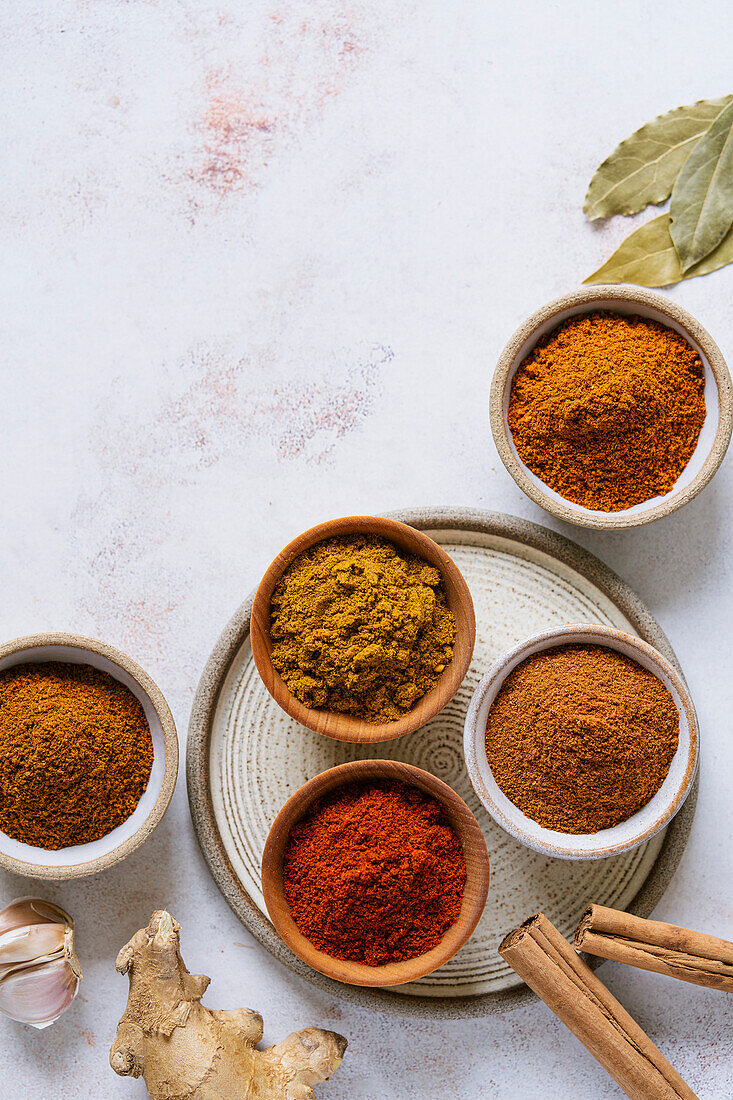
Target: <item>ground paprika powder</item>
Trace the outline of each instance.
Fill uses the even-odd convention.
[[[382,780],[345,784],[314,803],[290,832],[283,864],[284,893],[297,927],[317,948],[337,958],[353,960],[374,966],[419,956],[436,946],[459,915],[466,881],[466,867],[462,846],[439,802],[416,788],[398,781]]]
[[[490,708],[486,732],[487,761],[500,788],[524,813],[544,827],[574,834],[591,834],[624,821],[650,801],[664,781],[679,743],[679,712],[667,687],[651,672],[623,654],[602,645],[568,644],[533,654],[509,673]]]
[[[99,839],[124,822],[134,811],[147,785],[153,764],[153,748],[150,730],[141,704],[127,687],[103,671],[81,664],[51,662],[15,665],[0,672],[0,830],[16,840],[52,850]]]
[[[544,482],[563,497],[590,509],[612,512],[622,510],[671,491],[695,450],[705,416],[704,373],[700,356],[681,334],[652,320],[603,310],[572,316],[543,337],[519,367],[512,381],[507,422],[520,459]]]

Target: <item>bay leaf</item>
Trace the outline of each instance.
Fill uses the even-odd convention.
[[[733,224],[733,102],[723,109],[690,153],[673,187],[670,205],[671,235],[680,258],[683,273],[687,271],[714,250],[724,238]]]
[[[675,180],[694,146],[725,107],[733,101],[731,95],[676,108],[651,120],[622,142],[597,170],[590,183],[583,208],[590,220],[621,214],[628,215],[636,213],[648,205],[662,202],[670,196]]]
[[[584,280],[584,284],[617,283],[628,283],[652,287],[665,286],[700,275],[704,275],[733,262],[733,229],[731,229],[721,243],[701,261],[684,273],[671,236],[669,214],[665,213],[645,223],[627,237],[606,262],[595,272]]]

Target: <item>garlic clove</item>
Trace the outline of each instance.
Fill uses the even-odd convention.
[[[0,935],[15,928],[31,925],[51,923],[55,924],[72,925],[72,920],[64,910],[57,906],[39,899],[27,898],[21,898],[11,903],[0,911]]]
[[[65,941],[65,926],[61,924],[44,923],[17,927],[0,935],[0,978],[8,970],[13,969],[19,964],[31,964],[45,956],[59,957],[63,956]]]
[[[41,1028],[53,1022],[68,1008],[76,995],[82,975],[80,965],[75,952],[73,921],[59,906],[36,899],[24,898],[15,901],[0,912],[0,1011],[14,1019]]]
[[[71,1005],[78,991],[79,980],[66,958],[61,958],[41,961],[35,965],[11,972],[0,980],[0,1011],[14,1020],[42,1029],[53,1023]]]

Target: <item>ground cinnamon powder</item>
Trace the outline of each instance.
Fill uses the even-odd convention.
[[[355,960],[373,966],[418,956],[435,947],[459,916],[467,874],[462,846],[438,801],[406,783],[387,780],[346,784],[314,803],[290,833],[283,864],[284,893],[297,927],[318,948],[336,958]]]
[[[152,736],[141,704],[128,688],[106,673],[86,665],[50,662],[18,665],[0,672],[0,830],[14,839],[52,850],[99,839],[126,820],[136,807],[149,781],[153,760]]]
[[[649,319],[602,311],[573,316],[542,338],[518,369],[512,382],[507,421],[520,458],[543,481],[563,497],[588,508],[610,512],[619,511],[670,491],[693,455],[705,416],[704,373],[699,355],[680,334]]]
[[[665,779],[678,744],[679,714],[671,694],[661,681],[635,661],[605,646],[569,644],[535,654],[524,661],[507,677],[489,711],[486,734],[487,759],[500,789],[529,817],[545,827],[569,833],[593,833],[626,820],[652,798]]]

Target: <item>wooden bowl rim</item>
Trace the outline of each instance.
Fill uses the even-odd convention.
[[[475,642],[475,613],[472,598],[466,582],[457,566],[441,546],[420,530],[388,517],[354,515],[330,520],[311,527],[287,544],[269,566],[256,590],[251,614],[251,643],[254,662],[267,690],[288,715],[304,726],[332,739],[354,743],[374,744],[398,738],[419,728],[436,716],[456,694],[469,669]],[[270,603],[273,591],[285,571],[299,555],[312,546],[327,539],[350,534],[373,534],[384,538],[420,557],[440,570],[449,607],[456,620],[456,636],[453,659],[433,687],[398,721],[374,724],[346,714],[308,708],[295,697],[272,665],[269,633]]]
[[[554,299],[528,317],[515,332],[501,353],[493,375],[490,393],[490,423],[495,443],[504,466],[522,491],[539,506],[559,518],[574,525],[599,530],[620,530],[645,525],[671,514],[692,500],[710,481],[723,461],[733,433],[733,383],[724,357],[709,333],[691,314],[669,298],[642,287],[613,284],[600,284],[581,288]],[[552,497],[527,477],[522,464],[517,461],[504,415],[504,395],[511,380],[513,364],[520,350],[539,328],[554,316],[575,307],[580,314],[595,302],[602,308],[614,308],[602,304],[610,300],[631,303],[657,310],[682,328],[687,336],[703,350],[716,383],[718,394],[718,422],[715,435],[703,465],[689,484],[677,491],[673,490],[655,506],[637,513],[602,513],[576,505],[565,504]]]
[[[160,721],[164,739],[165,751],[164,774],[160,792],[148,817],[132,836],[109,852],[92,860],[64,867],[23,861],[0,852],[0,867],[19,875],[46,880],[69,880],[98,873],[122,861],[145,842],[161,821],[170,803],[177,781],[179,754],[177,731],[171,711],[161,691],[149,675],[134,661],[120,650],[97,639],[73,633],[59,632],[44,632],[16,638],[0,646],[0,660],[16,654],[22,656],[26,651],[49,646],[64,646],[102,656],[128,673],[150,700]]]
[[[262,889],[270,919],[286,945],[308,965],[326,976],[347,984],[375,987],[398,986],[425,976],[444,964],[464,946],[476,927],[485,907],[489,887],[490,863],[485,840],[474,815],[463,799],[449,786],[425,770],[397,761],[375,759],[354,761],[332,767],[310,779],[293,794],[280,811],[269,832],[262,858]],[[467,879],[460,915],[435,948],[416,958],[375,967],[352,961],[337,959],[315,948],[296,926],[284,897],[282,885],[282,859],[290,831],[317,798],[342,785],[369,779],[395,779],[419,788],[441,803],[462,845],[467,869]]]

